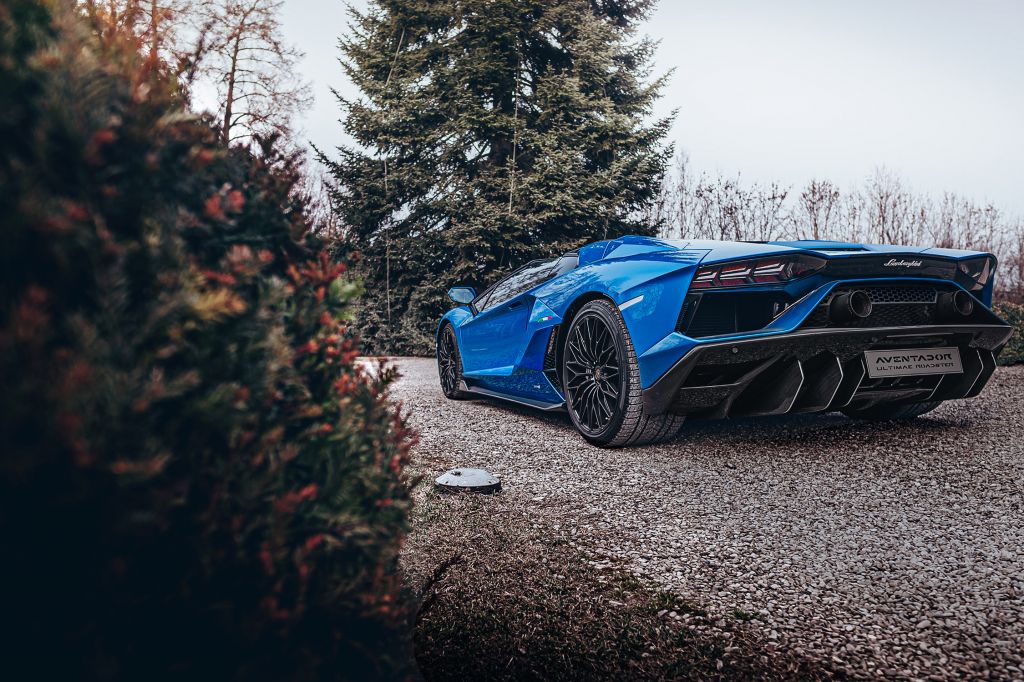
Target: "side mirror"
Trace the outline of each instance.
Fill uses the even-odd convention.
[[[447,294],[452,301],[461,304],[466,305],[473,301],[476,297],[475,289],[471,287],[461,286],[449,288]]]

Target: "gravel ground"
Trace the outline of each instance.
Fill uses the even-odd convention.
[[[694,422],[677,441],[661,446],[606,451],[589,446],[573,430],[566,416],[545,414],[490,400],[448,401],[441,395],[433,359],[398,359],[403,378],[393,387],[422,436],[415,455],[419,466],[438,473],[451,466],[483,466],[503,479],[503,496],[529,510],[522,524],[555,527],[589,555],[606,556],[717,615],[748,614],[766,649],[807,656],[850,674],[940,679],[974,677],[1024,680],[1024,368],[1000,368],[980,398],[950,403],[911,423],[872,425],[830,415],[704,423]]]

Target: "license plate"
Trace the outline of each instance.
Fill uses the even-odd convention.
[[[872,378],[963,373],[959,350],[954,347],[944,348],[912,349],[898,349],[875,351],[865,351],[865,358],[868,376]]]

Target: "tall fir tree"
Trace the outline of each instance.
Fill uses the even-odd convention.
[[[367,293],[358,316],[365,338],[376,351],[431,352],[437,316],[447,305],[443,292],[454,283],[486,285],[506,269],[536,257],[557,254],[586,242],[627,233],[652,233],[657,226],[642,223],[641,211],[656,196],[671,150],[664,142],[670,119],[652,120],[652,107],[665,78],[651,78],[652,41],[636,35],[636,25],[648,16],[654,0],[373,0],[365,13],[350,9],[352,31],[341,43],[345,73],[362,92],[357,99],[338,98],[346,114],[345,129],[357,144],[339,149],[336,158],[320,153],[335,182],[334,204],[347,230],[347,240],[362,253]]]

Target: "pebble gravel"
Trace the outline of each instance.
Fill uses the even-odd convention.
[[[593,448],[577,435],[564,414],[546,414],[494,400],[447,401],[440,392],[434,359],[410,358],[395,361],[403,376],[393,388],[421,435],[415,454],[418,466],[439,473],[454,466],[483,467],[502,479],[504,495],[528,502],[526,523],[556,528],[589,554],[619,563],[707,610],[721,624],[742,617],[762,640],[766,651],[783,650],[819,660],[854,677],[1024,679],[1024,368],[1000,368],[980,398],[946,403],[930,414],[907,423],[873,424],[827,415],[691,423],[679,439],[664,445],[616,450]]]

